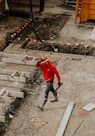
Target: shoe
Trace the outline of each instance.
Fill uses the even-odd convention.
[[[44,108],[39,106],[38,107],[42,112],[44,109]]]
[[[56,100],[49,101],[52,102],[58,102],[58,99],[54,99]]]
[[[54,100],[50,101],[53,102],[58,102],[57,92],[56,92],[52,95],[54,95]]]

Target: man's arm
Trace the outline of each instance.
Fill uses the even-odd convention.
[[[36,64],[36,67],[41,67],[42,65],[41,61],[42,62],[40,59]]]
[[[40,67],[40,62],[39,60],[36,64],[36,67]]]
[[[58,85],[61,81],[60,74],[59,73],[55,66],[53,64],[53,70],[56,75],[56,76],[58,80]]]

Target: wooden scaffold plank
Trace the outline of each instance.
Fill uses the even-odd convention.
[[[19,82],[14,81],[14,82],[9,81],[5,80],[1,80],[0,83],[1,86],[11,87],[23,89],[25,85],[25,83]]]
[[[7,94],[9,93],[6,92],[6,88],[3,88],[0,92],[0,101],[11,102],[13,101],[13,98],[12,97],[8,97]]]
[[[18,58],[16,59],[20,58],[24,59],[25,58],[34,58],[34,56],[23,55],[19,54],[11,53],[0,52],[0,57],[13,58]],[[38,57],[35,57],[35,59],[38,59]]]
[[[0,99],[0,101],[10,102],[11,103],[14,99],[15,98],[24,98],[24,92],[12,91],[8,90],[5,88],[3,88],[0,92],[1,92]]]
[[[20,64],[25,65],[35,65],[35,60],[36,62],[39,58],[38,57],[23,55],[18,55],[16,54],[17,55],[13,54],[4,53],[0,52],[1,61],[8,63]]]
[[[11,75],[12,77],[13,73],[18,72],[21,77],[29,77],[31,74],[31,72],[22,71],[16,70],[3,69],[0,69],[0,74],[9,75]]]
[[[9,70],[5,69],[7,70],[1,69],[0,68],[0,73],[1,85],[4,85],[2,84],[4,79],[4,83],[6,80],[6,82],[10,81],[11,82],[12,80],[13,83],[11,85],[13,84],[13,86],[18,84],[18,86],[21,82],[22,83],[22,87],[25,82],[26,84],[26,78],[30,77],[32,75],[31,72],[23,72],[15,70],[16,71],[12,70]],[[6,85],[7,85],[7,84],[6,83]]]
[[[17,98],[24,98],[24,92],[11,91],[8,90],[7,93],[8,91],[8,96],[14,97]]]
[[[63,117],[60,125],[56,134],[56,136],[63,136],[63,135],[65,131],[65,129],[69,120],[70,116],[74,106],[74,102],[69,102],[69,103]]]
[[[20,82],[25,83],[26,82],[26,78],[24,77],[20,77],[7,75],[1,75],[0,73],[0,80],[4,80],[16,82]]]

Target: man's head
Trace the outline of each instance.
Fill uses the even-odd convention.
[[[49,60],[47,57],[42,57],[41,60],[41,64],[47,65]]]

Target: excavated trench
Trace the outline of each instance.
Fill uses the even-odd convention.
[[[17,44],[21,44],[20,48],[35,50],[48,51],[52,51],[52,47],[58,46],[60,54],[61,53],[68,53],[72,54],[87,55],[95,56],[95,48],[91,46],[89,46],[82,44],[73,44],[55,43],[50,41],[53,41],[59,37],[59,33],[60,31],[64,26],[70,17],[70,15],[60,14],[48,14],[44,17],[39,17],[34,20],[34,26],[36,33],[36,35],[34,31],[33,33],[33,28],[31,27],[31,23],[30,21],[28,26],[18,35],[17,35],[15,39],[11,39],[11,34],[15,34],[16,32],[17,31],[22,29],[18,28],[18,30],[8,32],[5,37],[1,40],[0,49],[0,51],[4,50],[7,47],[12,43],[15,45]],[[24,26],[30,20],[28,19],[25,24],[21,25]],[[40,39],[40,43],[39,41]]]

